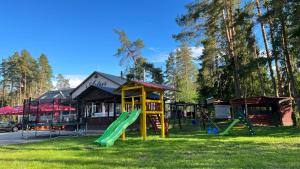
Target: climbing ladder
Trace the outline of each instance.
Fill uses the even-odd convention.
[[[238,123],[240,122],[244,124],[247,128],[249,132],[251,135],[255,135],[255,130],[254,132],[253,126],[249,121],[246,116],[247,115],[242,114],[244,113],[236,112],[235,114],[237,118],[222,132],[221,131],[220,135],[228,135],[230,130]]]
[[[155,134],[159,134],[161,129],[160,115],[147,115],[147,117],[150,123]],[[168,119],[165,118],[164,120],[165,124],[165,135],[168,135],[168,127],[169,127],[168,123]]]

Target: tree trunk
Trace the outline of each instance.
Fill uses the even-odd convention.
[[[273,55],[275,60],[275,64],[277,79],[278,86],[279,96],[283,96],[282,81],[281,75],[278,63],[279,59],[278,57],[278,53],[273,51],[275,51],[275,41],[273,29],[273,23],[272,19],[270,15],[268,15],[268,20],[270,28],[269,27],[270,33],[271,42],[272,48],[272,55]],[[270,12],[269,7],[268,0],[265,0],[265,4],[267,12],[268,13]]]
[[[232,18],[232,10],[228,10],[228,8],[226,4],[227,18],[225,14],[225,10],[223,10],[223,17],[225,24],[226,33],[227,41],[228,48],[230,57],[233,59],[234,73],[234,80],[235,94],[235,98],[240,98],[241,96],[240,78],[239,75],[238,71],[239,69],[237,55],[236,57],[234,53],[233,40],[234,34],[234,30],[233,25],[231,20],[230,22],[230,18]],[[229,8],[231,9],[231,5]],[[228,17],[229,19],[229,20],[227,19]]]
[[[10,103],[13,107],[14,106],[13,101],[13,89],[14,83],[11,79],[10,95],[11,95],[10,99]]]
[[[21,99],[22,87],[22,83],[20,79],[19,86],[19,94],[18,105],[21,104],[22,98]]]
[[[261,95],[264,96],[265,96],[265,92],[264,81],[262,76],[260,64],[258,62],[257,65],[257,69],[260,85]],[[254,49],[254,56],[257,60],[258,56],[258,55],[256,47]]]
[[[270,75],[272,80],[272,84],[274,92],[274,96],[278,97],[278,93],[277,89],[276,80],[274,76],[274,74],[272,66],[272,59],[269,52],[267,37],[265,29],[263,22],[260,21],[260,24],[263,37],[264,43],[265,48],[268,60],[268,64],[270,72]],[[258,12],[258,16],[261,17],[262,15],[260,9],[260,5],[258,0],[256,0],[256,4]]]
[[[286,66],[288,71],[288,77],[290,82],[290,86],[291,88],[292,94],[295,99],[297,110],[299,113],[300,111],[300,101],[299,94],[296,87],[296,81],[293,73],[293,69],[291,61],[291,57],[288,50],[288,46],[286,30],[286,25],[284,20],[285,19],[281,17],[280,20],[282,28],[283,42],[285,58],[286,62]]]
[[[1,107],[5,106],[4,105],[5,97],[5,82],[3,79],[2,84],[2,98]]]

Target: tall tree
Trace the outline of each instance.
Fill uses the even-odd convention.
[[[58,74],[56,78],[57,80],[56,88],[59,89],[63,89],[70,88],[70,84],[69,79],[66,79],[62,74]]]
[[[267,58],[268,58],[268,63],[270,74],[272,81],[274,96],[278,97],[278,93],[276,81],[274,74],[273,68],[272,65],[272,60],[273,60],[271,55],[270,54],[268,43],[267,37],[267,33],[266,33],[264,24],[260,19],[260,25],[263,38],[264,42],[265,49]],[[262,15],[261,11],[260,6],[259,0],[256,0],[256,4],[258,16],[261,17]]]
[[[44,54],[38,60],[34,59],[27,50],[22,50],[20,53],[16,52],[11,56],[6,59],[3,59],[1,63],[1,92],[2,100],[5,103],[12,105],[18,105],[22,104],[23,100],[31,97],[35,98],[50,88],[52,71],[47,58]]]
[[[45,91],[50,90],[48,89],[52,88],[52,81],[51,79],[53,75],[52,74],[52,68],[49,63],[47,56],[45,54],[41,54],[39,58],[38,59],[38,68],[39,72],[38,75],[38,89],[37,93],[40,95],[41,94]]]
[[[177,87],[177,79],[176,64],[176,60],[174,52],[171,52],[169,55],[167,60],[166,61],[166,68],[165,73],[164,71],[166,82],[165,80],[166,85],[171,86],[175,88]],[[174,102],[176,101],[176,92],[172,91],[167,91],[166,94],[167,97],[170,98],[171,101]]]
[[[204,48],[202,54],[199,58],[200,65],[198,81],[199,85],[199,97],[203,99],[206,97],[215,97],[223,99],[228,99],[234,97],[238,98],[242,96],[246,97],[245,93],[253,95],[259,95],[269,94],[269,77],[264,68],[266,63],[264,58],[259,57],[259,53],[253,28],[254,26],[254,4],[245,2],[229,0],[219,0],[203,1],[196,1],[187,5],[187,13],[177,18],[177,23],[183,28],[182,32],[174,37],[179,40],[189,40],[197,45],[201,44]]]
[[[125,32],[121,30],[115,30],[115,33],[117,33],[119,37],[119,40],[121,44],[121,47],[117,49],[117,53],[114,56],[121,57],[120,64],[120,65],[124,65],[128,67],[125,68],[132,66],[134,67],[137,63],[137,59],[140,57],[142,57],[141,52],[142,48],[144,48],[144,42],[140,39],[134,40],[136,41],[131,41],[127,36]]]
[[[267,21],[269,24],[269,33],[271,41],[272,49],[272,54],[274,59],[275,65],[275,67],[277,79],[278,92],[280,96],[283,96],[282,81],[280,69],[279,64],[279,52],[278,47],[277,47],[275,38],[274,31],[273,19],[270,14],[270,8],[268,0],[264,0],[264,5],[266,9]],[[258,9],[260,8],[259,1],[256,1],[256,4]],[[263,18],[261,14],[259,19],[260,19],[261,24],[263,22]]]
[[[196,83],[197,77],[197,71],[196,67],[192,61],[192,56],[191,49],[189,48],[187,43],[183,42],[180,47],[176,51],[176,70],[178,77],[180,77],[177,81],[178,83],[177,88],[180,92],[176,93],[176,99],[177,101],[190,102],[196,102],[197,98],[197,93],[196,91],[197,87]]]

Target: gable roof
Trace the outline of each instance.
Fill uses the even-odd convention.
[[[48,91],[41,95],[38,99],[69,99],[71,97],[71,93],[73,90],[73,88],[67,88],[69,89],[64,89],[52,90]]]
[[[101,72],[95,72],[97,73],[105,78],[106,78],[118,84],[119,85],[124,85],[122,84],[126,83],[127,80],[121,77],[109,74],[108,74]]]
[[[109,93],[113,95],[121,95],[118,93],[113,92],[117,89],[116,88],[106,87],[94,86],[94,85],[92,86],[103,91]]]
[[[73,94],[74,92],[75,91],[80,87],[89,79],[96,74],[101,76],[106,79],[107,79],[120,86],[124,84],[126,81],[126,79],[113,75],[101,72],[95,71],[90,75],[72,91],[71,92],[70,94]]]

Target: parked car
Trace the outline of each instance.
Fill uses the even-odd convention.
[[[16,132],[18,131],[20,127],[17,123],[13,122],[8,122],[0,121],[0,131],[9,131]]]

